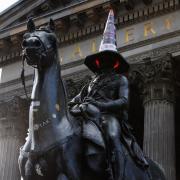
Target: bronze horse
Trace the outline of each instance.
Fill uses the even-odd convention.
[[[26,142],[20,150],[19,165],[21,176],[23,180],[107,180],[113,180],[113,171],[107,162],[108,160],[107,149],[105,141],[100,130],[92,121],[82,121],[78,120],[69,113],[66,98],[66,92],[61,77],[61,72],[57,48],[57,39],[54,32],[54,22],[50,20],[49,25],[40,29],[36,29],[32,20],[29,20],[27,25],[28,33],[25,34],[22,44],[23,50],[23,56],[29,66],[33,66],[35,70],[35,74],[31,98],[31,103],[29,111],[29,133]],[[150,166],[148,170],[144,170],[137,166],[128,152],[125,146],[122,145],[125,152],[124,157],[125,162],[124,173],[124,180],[147,180],[151,179],[156,180],[164,180],[165,178],[161,169],[153,161],[148,160]],[[93,133],[97,133],[96,139],[91,138],[87,138],[88,133]],[[88,104],[88,106],[93,106],[92,104]]]

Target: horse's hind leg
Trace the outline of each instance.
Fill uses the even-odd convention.
[[[57,179],[58,180],[68,180],[67,176],[64,174],[60,174]]]

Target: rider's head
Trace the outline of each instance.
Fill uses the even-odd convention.
[[[94,73],[96,74],[113,73],[117,72],[117,74],[120,68],[120,62],[119,60],[115,60],[112,62],[111,62],[107,60],[107,63],[104,63],[104,61],[97,58],[95,61],[96,67],[98,70]]]
[[[85,59],[84,64],[92,71],[97,74],[101,73],[105,73],[111,71],[119,73],[123,73],[128,71],[129,66],[128,64],[121,54],[118,53],[116,45],[116,29],[114,23],[114,15],[113,10],[110,10],[108,18],[106,24],[103,36],[103,38],[100,45],[99,52],[95,54],[87,56]]]

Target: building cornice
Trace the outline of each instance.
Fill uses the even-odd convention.
[[[118,16],[116,20],[117,27],[120,29],[120,28],[134,24],[162,15],[170,13],[171,11],[175,11],[179,9],[179,3],[173,0],[173,1],[158,3],[160,4],[154,4],[143,9],[141,9],[128,13],[130,14],[125,14],[122,16]],[[105,25],[104,23],[95,23],[97,24],[87,27],[85,27],[76,32],[73,32],[62,36],[59,34],[57,34],[58,38],[59,38],[60,46],[64,46],[72,43],[77,42],[83,39],[86,39],[92,36],[100,34],[103,30]],[[68,10],[70,9],[63,10],[65,14],[67,15],[65,12],[67,10],[69,15],[75,14],[83,10],[87,12],[87,8],[92,9],[99,5],[103,6],[110,7],[109,0],[104,1],[104,0],[102,2],[98,1],[98,3],[94,1],[78,4],[76,8],[72,11]],[[169,35],[160,36],[147,40],[130,45],[125,46],[121,48],[121,52],[140,46],[147,44],[148,44],[155,41],[155,42],[159,40],[163,40],[164,38],[178,36],[179,32],[171,33],[167,34]],[[2,66],[8,63],[14,62],[20,58],[21,54],[21,50],[15,52],[13,52],[7,55],[3,56],[0,57],[0,65]],[[14,32],[14,34],[16,34],[21,33],[25,31],[25,23],[21,25],[18,25],[21,27],[13,27],[16,29],[9,30]],[[63,13],[52,12],[55,14],[53,15],[58,15],[55,20],[59,21],[62,17]],[[41,21],[41,24],[46,22],[45,19],[43,21],[39,20],[43,17],[38,17],[40,18],[35,19],[35,21]],[[11,33],[7,31],[5,36],[15,36]],[[0,32],[0,39],[3,37],[3,33]],[[49,18],[50,14],[49,14],[47,15],[46,15],[49,22]],[[0,41],[4,40],[5,39],[0,40]],[[1,41],[0,43],[1,46]]]
[[[36,18],[34,18],[34,20],[37,26],[39,26],[48,23],[50,17],[58,23],[58,21],[66,17],[70,17],[75,14],[78,14],[83,12],[87,13],[87,17],[91,16],[93,14],[89,14],[89,9],[94,9],[98,7],[102,7],[102,10],[106,11],[110,9],[113,5],[111,1],[109,0],[100,0],[96,1],[94,0],[92,1],[84,1],[65,8],[62,8],[59,10],[54,11],[50,13],[45,14]],[[140,21],[143,21],[153,17],[168,13],[175,10],[179,8],[179,4],[178,1],[173,0],[169,0],[169,1],[157,3],[138,10],[132,11],[130,11],[127,13],[118,17],[117,18],[117,26],[123,26],[136,23]],[[80,29],[80,30],[74,33],[74,35],[69,34],[65,36],[59,37],[61,42],[68,41],[72,40],[71,36],[78,39],[81,36],[90,34],[100,30],[98,29],[104,29],[104,23],[98,24],[97,22],[96,25],[94,25]],[[21,34],[25,32],[26,30],[26,22],[24,22],[9,28],[0,30],[0,40],[10,36],[12,36],[20,33]],[[81,33],[81,31],[85,31],[85,33]]]
[[[179,42],[177,43],[176,43],[169,45],[154,49],[154,50],[145,51],[145,52],[134,55],[131,56],[127,58],[128,62],[130,62],[131,65],[135,64],[136,65],[138,63],[142,63],[145,59],[150,58],[153,60],[151,61],[155,61],[161,57],[166,55],[167,54],[171,54],[175,52],[180,51],[180,42]]]
[[[56,21],[63,18],[68,17],[74,14],[78,14],[79,13],[87,10],[88,9],[94,8],[98,6],[102,6],[107,3],[110,3],[110,0],[101,0],[95,1],[97,0],[93,0],[91,1],[85,1],[78,3],[72,5],[64,8],[60,8],[60,9],[43,15],[36,18],[34,18],[34,20],[37,26],[40,26],[49,22],[50,17],[55,21]],[[11,35],[11,36],[19,33],[24,33],[26,30],[26,22],[24,22],[9,28],[0,30],[0,39],[6,38],[7,37]]]
[[[75,84],[76,86],[81,87],[88,81],[93,73],[88,70],[80,70],[70,74],[62,76],[62,78],[65,84],[67,92],[69,92],[69,88],[73,88],[71,86],[71,82]],[[23,97],[24,99],[25,95],[25,92],[22,84],[21,83],[21,79],[19,78],[20,79],[11,80],[11,81],[0,84],[0,88],[4,88],[15,85],[17,86],[17,88],[0,94],[0,103],[8,101],[16,96]],[[32,90],[32,86],[33,84],[29,83],[31,84],[27,83],[30,84],[26,86],[26,91],[30,98],[30,95]],[[33,79],[33,75],[30,75],[26,76],[26,82],[31,80]],[[78,92],[75,94],[74,94],[75,96]],[[16,85],[19,84],[18,86]]]
[[[76,67],[83,64],[83,60],[82,59],[77,61],[76,61],[61,65],[61,70],[63,70],[61,71],[66,70],[70,68]],[[0,83],[0,89],[15,85],[16,84],[21,83],[20,75],[18,79],[17,79],[2,83]],[[33,74],[29,74],[31,75],[27,75],[25,79],[27,81],[32,80],[33,78]],[[82,72],[87,73],[88,71],[88,75],[89,74],[88,70],[83,70],[85,71],[81,71],[82,74]],[[69,77],[69,75],[64,75],[63,78],[67,79],[65,78]],[[74,76],[73,74],[72,77]],[[76,74],[75,72],[74,74]]]
[[[173,0],[169,1],[153,4],[151,6],[147,6],[144,8],[139,9],[134,11],[131,11],[122,15],[118,16],[116,19],[116,25],[118,29],[127,26],[141,22],[146,21],[155,17],[156,17],[170,13],[170,12],[178,10],[180,7],[178,2],[174,0],[172,1]],[[70,33],[62,36],[59,33],[58,35],[60,42],[60,43],[62,46],[67,43],[76,42],[74,41],[82,40],[83,37],[87,38],[87,36],[91,36],[93,34],[99,34],[103,31],[105,26],[105,22],[103,23],[97,23],[94,25],[89,26],[81,29],[79,31]]]
[[[0,25],[0,29],[3,29],[7,27],[16,21],[23,16],[26,15],[34,9],[41,5],[42,4],[46,2],[46,0],[39,0],[33,1],[35,0],[30,0],[26,1],[20,0],[11,7],[9,8],[11,9],[7,9],[7,13],[6,11],[2,14],[0,14],[0,20],[1,24]]]
[[[144,58],[151,56],[153,58],[157,56],[158,53],[160,56],[166,52],[171,53],[172,53],[176,52],[180,50],[180,43],[174,43],[170,46],[169,45],[158,48],[157,48],[153,50],[147,51],[130,56],[127,57],[128,62],[132,64],[141,62]],[[122,53],[128,51],[138,48],[154,43],[158,42],[171,38],[180,36],[180,31],[176,31],[178,32],[174,32],[156,37],[153,38],[128,45],[122,47],[117,50]],[[16,62],[21,60],[21,49],[20,51],[14,52],[5,56],[1,56],[0,59],[0,66],[2,67],[9,64]],[[81,57],[80,59],[73,62],[67,63],[62,65],[62,69],[64,70],[75,66],[83,64],[83,60]],[[164,50],[165,48],[165,52]]]

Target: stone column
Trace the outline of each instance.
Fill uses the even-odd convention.
[[[19,149],[24,143],[25,139],[28,120],[27,118],[28,110],[27,101],[23,100],[18,97],[15,97],[14,99],[8,102],[0,104],[0,179],[3,180],[20,180],[20,176],[18,167],[18,163]]]
[[[145,111],[144,118],[144,142],[143,146],[145,154],[153,160],[162,166],[165,171],[165,174],[168,180],[176,180],[175,163],[175,129],[174,125],[175,121],[174,114],[174,86],[172,76],[172,72],[171,63],[168,58],[164,58],[166,59],[161,59],[158,63],[153,65],[149,65],[149,76],[147,70],[146,75],[146,80],[144,88],[144,113]]]

